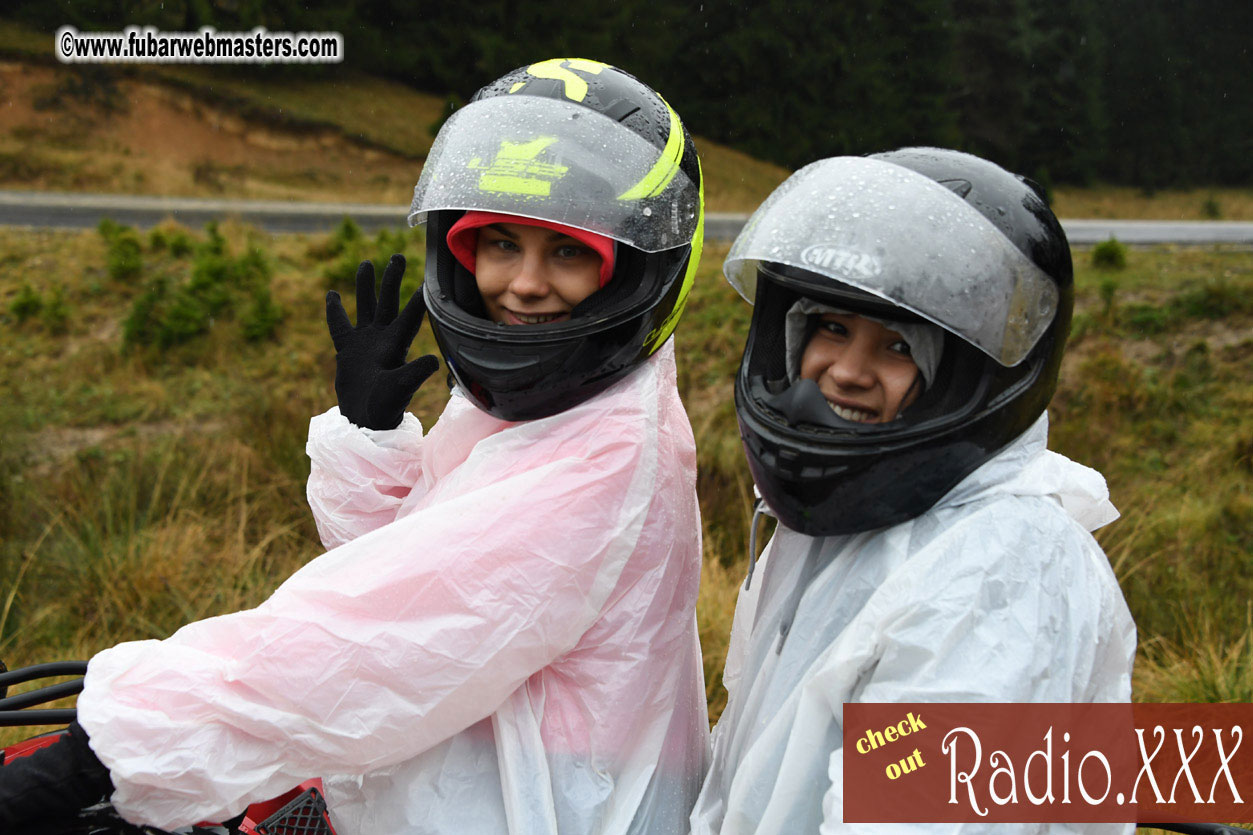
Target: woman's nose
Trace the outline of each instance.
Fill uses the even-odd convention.
[[[825,373],[840,386],[852,388],[870,388],[874,383],[874,375],[868,352],[854,341],[845,347],[828,367]]]
[[[520,260],[517,271],[511,280],[509,289],[516,295],[523,297],[542,297],[547,295],[551,288],[542,258],[526,253]]]

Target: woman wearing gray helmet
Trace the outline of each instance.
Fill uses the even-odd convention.
[[[754,214],[727,257],[725,275],[755,308],[734,395],[746,454],[763,506],[780,524],[740,594],[724,678],[730,697],[714,736],[714,761],[691,819],[693,833],[844,832],[842,705],[849,702],[1127,702],[1136,631],[1108,561],[1089,532],[1117,517],[1100,474],[1047,450],[1047,404],[1054,390],[1072,307],[1072,270],[1066,236],[1033,186],[985,160],[951,150],[908,149],[871,157],[825,159],[796,172]]]

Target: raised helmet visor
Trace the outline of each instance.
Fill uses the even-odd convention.
[[[1047,329],[1058,307],[1058,286],[975,208],[935,181],[891,163],[860,157],[841,157],[819,161],[797,171],[759,207],[733,245],[723,266],[727,279],[751,304],[755,295],[758,265],[762,262],[784,263],[855,287],[918,314],[963,338],[1006,367],[1020,364]]]
[[[473,102],[454,113],[442,128],[428,156],[417,185],[408,218],[411,225],[423,222],[428,212],[451,209],[493,211],[551,221],[604,235],[646,252],[658,252],[690,243],[698,226],[700,210],[700,188],[679,168],[684,149],[684,130],[672,110],[667,142],[661,150],[610,117],[573,103],[545,97],[505,95]]]

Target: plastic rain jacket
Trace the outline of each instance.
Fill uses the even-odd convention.
[[[1046,449],[1047,421],[1043,415],[1028,431],[970,475],[919,518],[888,528],[846,536],[811,538],[779,526],[746,591],[740,592],[725,673],[730,700],[714,732],[714,761],[692,816],[692,831],[698,835],[786,835],[857,831],[842,822],[842,705],[847,702],[1129,702],[1135,628],[1107,559],[1088,532],[1117,518],[1102,475]],[[1063,825],[919,825],[879,824],[867,831],[1003,832],[1068,831]],[[1116,832],[1123,826],[1106,824],[1090,829]]]
[[[258,608],[190,624],[166,640],[123,643],[91,659],[78,717],[116,785],[114,803],[125,817],[165,827],[235,814],[249,802],[274,796],[312,776],[324,776],[333,819],[341,835],[412,833],[621,833],[683,831],[707,761],[708,724],[694,612],[701,561],[693,434],[676,390],[673,346],[668,346],[606,392],[557,416],[525,423],[499,421],[455,394],[426,438],[412,414],[387,433],[357,429],[333,410],[312,420],[308,450],[314,462],[308,493],[328,552],[301,568]]]

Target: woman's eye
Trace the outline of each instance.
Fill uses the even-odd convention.
[[[556,255],[560,258],[576,258],[588,254],[589,250],[582,246],[572,245],[561,245],[556,251]]]
[[[824,320],[820,322],[819,328],[829,333],[836,335],[844,335],[848,332],[846,327],[840,323],[835,321]]]
[[[912,350],[908,344],[903,340],[899,340],[890,344],[888,347],[890,351],[906,356],[912,356]]]

